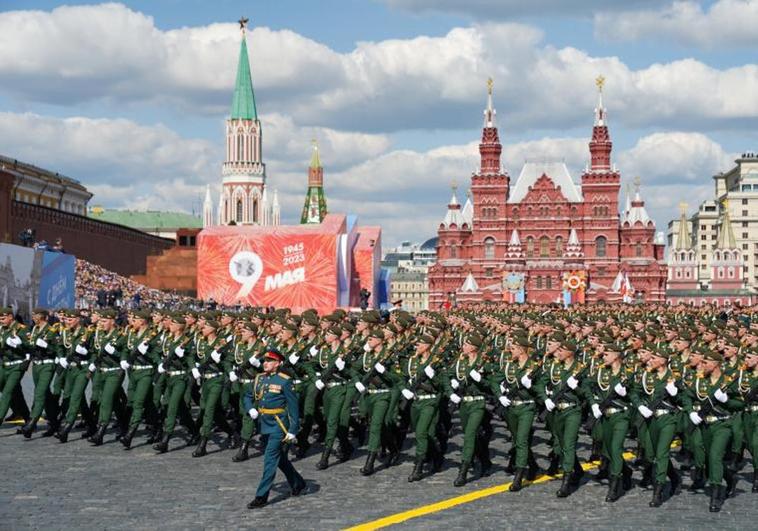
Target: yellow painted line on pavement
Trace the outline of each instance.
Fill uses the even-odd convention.
[[[364,531],[380,529],[416,518],[449,509],[456,506],[468,503],[508,491],[512,482],[506,483],[482,489],[427,505],[347,528],[347,531]],[[531,482],[525,481],[523,486],[526,486],[548,482],[562,477],[562,473],[555,475],[541,475]],[[582,463],[582,468],[586,471],[598,468],[600,461]],[[622,455],[625,460],[633,459],[636,455],[628,451]]]

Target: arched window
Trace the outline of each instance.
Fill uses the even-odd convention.
[[[556,255],[560,257],[563,253],[563,241],[562,237],[558,236],[557,235],[555,242]]]
[[[546,236],[540,237],[540,257],[550,257],[550,239]]]
[[[238,222],[242,222],[243,220],[243,203],[241,199],[237,199],[236,210],[236,221]]]
[[[607,252],[607,240],[604,236],[600,236],[596,238],[596,257],[605,257]]]
[[[530,258],[534,256],[534,238],[530,236],[531,237],[528,237],[526,242],[527,244],[526,256]]]
[[[495,259],[495,239],[491,237],[484,238],[484,255],[485,259]]]
[[[457,246],[453,245],[451,245],[450,250],[450,257],[453,258],[457,258],[458,254]]]
[[[258,212],[258,199],[254,197],[252,204],[252,219],[253,223],[258,223],[259,219]]]
[[[642,257],[643,255],[643,248],[641,243],[639,242],[637,242],[635,246],[635,253],[636,257]]]

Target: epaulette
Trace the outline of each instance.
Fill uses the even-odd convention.
[[[291,376],[283,372],[279,372],[278,375],[284,379],[288,379],[287,380],[291,378]]]

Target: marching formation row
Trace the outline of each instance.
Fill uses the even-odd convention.
[[[583,474],[575,452],[580,431],[586,428],[593,441],[593,455],[602,460],[598,477],[609,479],[608,502],[617,501],[632,484],[632,470],[622,455],[627,438],[636,439],[642,486],[652,486],[651,508],[661,506],[667,482],[673,495],[681,486],[681,476],[670,457],[673,440],[680,439],[686,467],[691,469],[691,491],[709,487],[711,511],[719,511],[725,499],[733,495],[746,448],[753,459],[753,492],[758,492],[758,329],[750,311],[728,315],[681,307],[593,305],[563,310],[545,306],[477,305],[447,313],[426,312],[414,317],[399,310],[384,316],[371,310],[355,316],[339,310],[323,317],[310,310],[297,315],[283,309],[265,313],[254,310],[191,311],[137,310],[125,316],[104,309],[85,318],[76,311],[35,311],[31,328],[16,322],[10,309],[0,309],[0,420],[11,409],[28,420],[19,432],[31,439],[43,412],[48,422],[47,435],[66,443],[81,414],[90,442],[101,445],[113,418],[119,429],[118,437],[127,450],[144,422],[157,452],[166,452],[178,422],[189,431],[194,457],[203,457],[213,428],[228,432],[231,446],[238,449],[233,461],[245,461],[255,432],[280,444],[293,443],[297,457],[308,452],[315,425],[324,450],[316,468],[327,469],[333,454],[340,463],[352,458],[355,440],[369,450],[361,474],[373,475],[378,456],[384,455],[388,466],[396,463],[408,432],[415,432],[415,462],[408,481],[418,481],[441,468],[456,414],[464,439],[455,486],[465,485],[470,472],[485,475],[492,465],[489,450],[493,419],[503,419],[513,441],[507,470],[514,474],[510,491],[518,491],[538,473],[531,442],[536,424],[543,423],[550,434],[550,473],[564,472],[557,497],[569,496]],[[305,487],[302,479],[279,451],[269,459],[256,500],[264,505],[278,464],[297,493]],[[31,411],[26,407],[19,383],[31,364],[35,391]],[[196,418],[192,416],[194,402],[200,407]]]

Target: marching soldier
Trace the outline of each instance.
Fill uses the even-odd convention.
[[[73,427],[77,417],[81,411],[87,421],[89,427],[88,432],[93,432],[96,427],[95,422],[86,402],[85,393],[90,377],[89,366],[92,359],[91,348],[91,331],[81,324],[81,319],[78,311],[69,311],[67,314],[66,325],[61,333],[62,348],[60,358],[61,365],[68,371],[64,393],[69,399],[64,421],[59,428],[58,437],[61,443],[67,442],[69,434]]]
[[[249,321],[243,321],[240,327],[240,339],[236,343],[234,349],[234,368],[229,374],[230,380],[239,385],[239,402],[238,407],[242,416],[241,433],[241,444],[237,453],[233,458],[233,462],[241,462],[248,459],[248,452],[255,430],[255,421],[248,415],[244,400],[245,395],[252,393],[252,389],[256,376],[260,373],[262,365],[262,358],[265,348],[265,344],[258,336],[259,330],[257,326]]]
[[[28,341],[32,360],[32,375],[34,386],[34,399],[29,421],[20,429],[25,438],[31,438],[44,409],[49,427],[57,431],[58,415],[58,404],[51,392],[50,388],[55,372],[59,346],[58,340],[59,324],[49,325],[49,312],[44,309],[35,309],[32,316],[34,325],[29,333]]]
[[[1,425],[11,405],[12,398],[21,391],[20,382],[27,368],[30,357],[28,353],[29,347],[27,332],[25,326],[15,321],[12,308],[0,308],[0,358],[2,362],[2,371],[0,375],[0,389],[2,394],[0,398],[0,423]],[[29,420],[28,412],[25,421]]]

